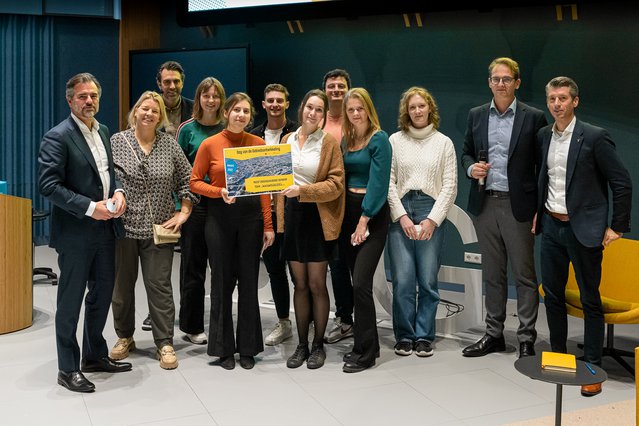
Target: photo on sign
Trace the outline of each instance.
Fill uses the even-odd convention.
[[[291,150],[290,144],[281,145],[264,145],[224,149],[224,158],[226,182],[226,187],[229,193],[229,197],[246,196],[280,192],[294,183]]]

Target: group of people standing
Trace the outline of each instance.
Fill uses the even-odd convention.
[[[241,368],[251,369],[264,344],[275,345],[292,336],[287,268],[291,277],[298,346],[287,362],[288,367],[322,368],[326,358],[325,345],[353,335],[353,349],[344,356],[343,372],[356,373],[374,366],[380,350],[373,293],[373,276],[385,247],[389,254],[393,293],[393,328],[397,355],[432,356],[439,291],[437,279],[447,226],[446,217],[457,195],[457,160],[452,140],[438,131],[440,116],[434,97],[423,87],[409,87],[399,99],[398,131],[390,136],[382,130],[371,96],[363,87],[352,88],[349,73],[338,68],[325,74],[322,88],[307,91],[298,109],[297,123],[286,118],[289,93],[281,84],[269,84],[263,92],[267,122],[250,130],[256,113],[250,96],[239,91],[227,97],[221,82],[209,76],[198,85],[193,102],[180,96],[185,73],[179,64],[170,60],[159,68],[157,81],[162,93],[144,92],[130,111],[127,129],[108,138],[108,130],[94,119],[102,91],[92,74],[78,74],[67,82],[67,97],[72,116],[44,136],[39,156],[41,193],[53,203],[51,244],[58,252],[61,273],[56,321],[59,368],[58,382],[72,391],[91,392],[95,387],[81,372],[131,370],[131,363],[122,362],[135,347],[135,288],[139,261],[147,294],[151,327],[161,368],[174,369],[179,364],[173,346],[174,305],[171,278],[174,244],[154,244],[152,224],[181,232],[179,327],[193,344],[208,344],[207,351],[226,370],[235,368],[237,352]],[[511,264],[518,293],[520,356],[533,355],[538,297],[533,255],[534,233],[544,229],[542,244],[554,258],[541,263],[553,350],[565,352],[565,309],[562,300],[569,260],[579,262],[578,279],[586,298],[587,361],[600,364],[603,325],[597,300],[602,247],[629,230],[631,182],[606,131],[574,120],[578,96],[577,85],[567,77],[554,78],[546,87],[548,107],[556,122],[548,127],[543,113],[516,100],[515,91],[521,83],[518,64],[510,58],[496,58],[488,68],[493,101],[470,111],[461,161],[463,171],[472,182],[468,210],[473,215],[484,260],[482,267],[486,284],[487,335],[463,351],[464,356],[480,356],[505,349],[503,330],[507,292],[507,263]],[[232,197],[226,188],[223,148],[276,144],[291,144],[294,184],[275,195]],[[261,256],[269,274],[278,320],[274,330],[263,340],[257,292]],[[109,354],[102,334],[110,302],[118,341]],[[204,293],[207,262],[211,269],[211,305],[208,337],[204,325]],[[88,284],[82,357],[75,335],[83,293]],[[326,283],[330,267],[336,312],[334,327],[327,331],[331,304]],[[613,225],[607,229],[607,186],[613,190]],[[599,190],[595,195],[572,194],[573,181]],[[237,285],[237,327],[233,323],[233,293]],[[580,133],[573,147],[569,136]],[[183,111],[192,107],[190,118]]]

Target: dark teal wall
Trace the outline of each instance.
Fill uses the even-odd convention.
[[[638,93],[636,76],[639,71],[639,56],[635,53],[639,42],[638,10],[636,6],[586,4],[578,8],[578,20],[556,21],[555,6],[500,9],[483,13],[471,10],[422,14],[423,27],[419,29],[411,15],[412,28],[404,28],[402,15],[365,17],[354,20],[338,19],[303,21],[304,33],[291,34],[285,22],[263,23],[251,26],[233,25],[215,27],[213,38],[205,38],[200,28],[183,28],[176,25],[175,16],[170,10],[162,17],[162,48],[184,48],[223,47],[248,44],[250,48],[250,95],[259,102],[265,84],[278,81],[288,87],[295,110],[305,91],[319,86],[326,70],[338,67],[349,70],[354,86],[364,86],[371,92],[384,128],[390,133],[395,131],[398,100],[402,91],[412,85],[423,85],[433,93],[439,105],[442,118],[441,131],[451,137],[460,154],[468,109],[491,99],[487,81],[487,66],[496,56],[511,56],[520,63],[523,79],[518,98],[545,110],[544,85],[551,77],[567,74],[577,81],[581,90],[581,102],[577,112],[580,119],[608,128],[629,169],[633,169],[639,158],[639,147],[637,143],[639,106],[632,95]],[[477,246],[463,247],[457,235],[449,234],[444,264],[462,265],[462,251],[477,251]],[[466,207],[469,183],[460,172],[457,205]],[[636,207],[633,216],[634,229],[639,228],[639,216]],[[632,171],[634,181],[639,184],[639,171]],[[634,231],[628,236],[639,239],[639,233]],[[215,75],[215,64],[211,64],[211,75]],[[565,9],[565,18],[569,18],[569,10]],[[264,120],[262,113],[256,120]]]
[[[70,111],[65,98],[65,86],[68,79],[79,72],[91,72],[101,84],[103,90],[103,94],[100,100],[100,110],[96,118],[100,122],[108,126],[112,133],[118,131],[119,61],[118,57],[119,41],[119,21],[111,19],[87,18],[54,17],[54,54],[53,69],[56,106],[55,111],[56,124],[69,115]]]

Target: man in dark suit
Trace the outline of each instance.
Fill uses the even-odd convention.
[[[102,335],[111,302],[114,283],[116,219],[125,211],[126,205],[124,194],[115,176],[108,129],[95,120],[94,115],[98,112],[101,89],[99,82],[90,73],[81,73],[71,78],[66,84],[66,98],[72,114],[44,135],[39,151],[39,192],[52,203],[50,246],[57,250],[60,273],[55,320],[58,363],[58,383],[72,391],[81,392],[93,392],[95,385],[85,378],[82,372],[119,372],[131,370],[131,364],[116,362],[109,358],[106,342]],[[85,302],[82,353],[81,357],[76,335],[83,297]]]
[[[485,283],[486,333],[481,339],[463,350],[463,356],[477,357],[506,349],[503,333],[508,293],[508,283],[507,268],[510,264],[517,291],[517,312],[520,324],[517,331],[520,357],[534,355],[534,344],[537,333],[535,327],[539,300],[534,261],[534,237],[529,232],[536,209],[537,189],[537,165],[538,151],[535,137],[539,129],[547,124],[544,113],[516,99],[515,94],[521,83],[518,63],[508,57],[494,59],[489,66],[488,84],[493,94],[493,101],[470,110],[461,160],[463,169],[471,180],[468,209],[472,215],[482,255],[483,279]]]
[[[601,366],[604,337],[604,319],[599,290],[602,256],[604,248],[630,230],[632,187],[630,175],[615,150],[615,145],[606,130],[578,120],[573,112],[579,103],[578,85],[569,77],[555,77],[546,86],[547,106],[555,120],[554,125],[543,128],[537,136],[542,148],[539,182],[539,202],[533,233],[542,233],[541,254],[541,270],[551,347],[554,352],[567,353],[567,312],[565,302],[565,291],[570,261],[574,268],[584,312],[584,360]],[[601,392],[601,384],[582,386],[582,396],[592,396]],[[609,187],[612,195],[612,216],[610,227],[608,220],[609,207],[608,194]]]

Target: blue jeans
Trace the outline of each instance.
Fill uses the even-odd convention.
[[[388,242],[388,246],[392,275],[393,297],[393,327],[396,341],[424,341],[433,342],[435,336],[437,307],[440,300],[437,277],[441,263],[441,255],[447,224],[447,220],[436,228],[430,240],[411,240],[405,235],[398,220],[390,226]],[[401,200],[409,218],[416,224],[427,218],[435,202],[433,198],[420,191],[413,190],[408,192]]]

